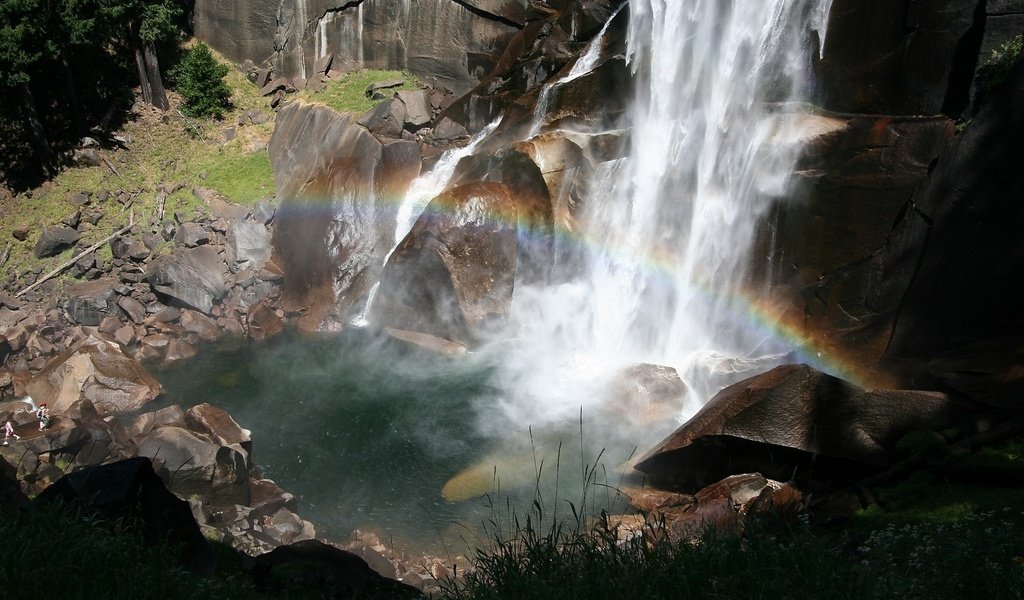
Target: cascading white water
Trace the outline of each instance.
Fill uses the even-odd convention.
[[[742,372],[772,367],[791,349],[760,326],[750,309],[757,304],[745,286],[746,265],[758,222],[773,200],[783,195],[800,147],[778,112],[804,91],[814,45],[828,15],[830,0],[630,0],[628,56],[638,89],[632,109],[632,146],[629,158],[603,166],[578,228],[588,251],[586,273],[576,281],[552,287],[517,287],[511,318],[513,357],[504,359],[498,377],[507,394],[502,407],[520,423],[553,423],[608,396],[602,390],[621,367],[641,362],[675,366],[691,391],[680,419],[694,413],[708,398]]]

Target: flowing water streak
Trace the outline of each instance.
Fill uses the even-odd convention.
[[[534,117],[529,131],[525,138],[530,138],[538,134],[545,123],[545,119],[555,90],[560,86],[587,74],[597,66],[601,56],[601,52],[605,35],[612,22],[618,14],[627,5],[624,4],[614,11],[597,35],[588,43],[583,54],[581,54],[566,75],[553,82],[543,86],[539,95],[534,112]]]
[[[451,149],[443,153],[429,172],[422,174],[413,181],[398,208],[394,236],[394,241],[382,264],[386,265],[391,255],[400,243],[411,230],[420,215],[432,199],[445,190],[461,159],[472,154],[480,142],[488,136],[497,126],[500,120],[496,120],[476,134],[466,146]],[[369,323],[366,317],[369,313],[379,287],[379,281],[372,286],[363,309],[352,321],[352,326],[363,327]]]

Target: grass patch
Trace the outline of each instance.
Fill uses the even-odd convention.
[[[264,151],[245,153],[226,150],[196,162],[193,167],[207,176],[202,181],[204,186],[215,189],[234,202],[241,204],[251,204],[258,200],[273,195],[275,189],[272,171],[268,153]]]
[[[322,104],[340,112],[359,114],[368,110],[380,101],[368,98],[364,92],[372,84],[390,80],[404,80],[401,86],[383,91],[388,95],[394,91],[419,89],[421,85],[414,75],[400,71],[360,70],[347,73],[337,79],[327,82],[322,90],[316,92],[305,90],[299,93],[299,98],[308,102]]]

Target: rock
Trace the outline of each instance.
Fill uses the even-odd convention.
[[[269,149],[281,204],[277,211],[273,239],[275,268],[286,273],[282,286],[282,305],[290,312],[304,312],[305,318],[317,326],[329,320],[345,323],[358,299],[368,292],[375,281],[384,256],[393,243],[396,214],[386,206],[391,202],[381,192],[380,185],[397,186],[396,176],[386,170],[381,143],[364,128],[353,122],[351,115],[340,115],[326,108],[293,103],[280,111]],[[269,264],[259,275],[268,281],[263,271],[271,272]],[[347,165],[343,170],[330,165]]]
[[[79,207],[83,206],[89,203],[91,199],[92,193],[87,191],[81,191],[79,192],[73,192],[68,195],[67,201],[74,206]]]
[[[137,410],[156,398],[162,391],[160,385],[140,363],[124,355],[117,344],[89,336],[47,362],[44,368],[29,380],[25,390],[38,402],[48,401],[52,414],[59,415],[80,400],[89,400],[102,415],[126,413]]]
[[[185,309],[180,312],[180,317],[179,321],[181,325],[185,330],[196,334],[204,341],[214,341],[220,337],[220,329],[215,321],[209,317],[197,312]]]
[[[270,233],[263,224],[241,221],[233,223],[228,238],[234,251],[236,263],[248,262],[251,268],[260,269],[270,257],[271,249],[271,237]]]
[[[169,492],[154,472],[151,462],[145,458],[131,458],[106,465],[85,468],[63,477],[39,495],[33,504],[40,505],[57,501],[69,505],[74,504],[106,521],[117,522],[140,528],[145,545],[155,546],[169,542],[186,564],[205,570],[212,570],[214,566],[212,551],[200,532],[187,503],[179,499]]]
[[[251,216],[254,222],[260,224],[267,225],[272,222],[276,212],[276,207],[270,202],[266,200],[259,200],[254,204],[251,212]]]
[[[168,344],[164,354],[164,362],[168,363],[191,359],[198,353],[198,349],[193,345],[184,340],[176,338],[172,338]]]
[[[110,245],[112,256],[118,259],[138,261],[144,260],[150,253],[150,249],[141,241],[137,239],[122,236],[118,236],[111,240]]]
[[[427,93],[421,89],[419,90],[403,90],[396,93],[397,97],[405,105],[405,110],[404,127],[414,132],[432,121],[432,111]]]
[[[140,414],[128,425],[127,430],[128,436],[134,439],[147,434],[155,428],[165,426],[172,426],[185,427],[184,412],[180,406],[173,405],[154,411]]]
[[[134,328],[130,325],[124,325],[113,332],[114,340],[122,346],[126,346],[134,340],[135,333]]]
[[[282,320],[266,304],[257,304],[251,308],[248,314],[247,322],[249,337],[256,341],[262,341],[270,338],[282,332],[284,327]]]
[[[224,297],[228,290],[225,280],[226,265],[214,247],[206,245],[189,249],[176,251],[172,254],[159,257],[151,262],[147,271],[147,279],[154,291],[174,299],[207,314],[211,312],[214,302]]]
[[[225,410],[204,402],[191,408],[185,413],[184,417],[186,426],[193,431],[207,435],[219,444],[225,446],[237,444],[248,452],[252,452],[251,431],[242,428]]]
[[[682,414],[687,390],[685,385],[674,368],[660,365],[639,364],[624,369],[617,374],[611,384],[611,403],[616,414],[624,417],[635,424],[648,424],[653,422],[667,420]]]
[[[16,227],[12,229],[11,233],[14,238],[19,241],[23,241],[27,238],[30,231],[30,227],[26,225],[22,225]]]
[[[61,222],[66,226],[73,229],[77,229],[82,219],[82,214],[80,210],[78,210],[63,218]]]
[[[475,183],[454,188],[433,199],[405,239],[395,248],[381,276],[380,284],[369,319],[378,325],[424,333],[463,343],[472,343],[485,333],[503,323],[510,305],[516,265],[516,218],[509,216],[510,208],[515,206],[506,186],[495,183]]]
[[[135,324],[142,324],[146,317],[146,308],[141,302],[130,296],[125,296],[117,299],[117,304],[128,316]]]
[[[281,576],[277,573],[287,573],[290,580],[298,586],[313,586],[325,597],[347,598],[352,597],[409,598],[419,598],[423,595],[418,589],[382,576],[370,568],[366,561],[352,553],[315,540],[306,540],[278,547],[270,552],[256,557],[254,561],[253,578],[257,590],[270,595],[277,595],[275,581]]]
[[[640,459],[635,467],[659,482],[665,482],[682,489],[694,489],[735,473],[756,472],[775,479],[852,476],[888,465],[888,452],[900,437],[911,430],[937,430],[951,425],[963,416],[950,398],[938,392],[865,390],[802,365],[785,365],[725,388],[679,429]]]
[[[334,52],[328,52],[316,60],[313,66],[312,73],[315,74],[325,74],[329,72],[334,56]]]
[[[107,318],[116,318],[121,312],[117,304],[118,298],[115,290],[120,283],[115,279],[109,277],[75,284],[68,289],[64,307],[69,319],[82,325],[93,326],[99,325]]]
[[[192,190],[194,195],[205,203],[210,207],[212,214],[216,217],[226,219],[230,221],[244,220],[249,215],[249,208],[232,202],[220,194],[215,190],[209,188],[197,187]]]
[[[74,245],[81,237],[81,234],[76,230],[63,225],[44,228],[34,247],[33,252],[34,256],[38,259],[57,255]]]
[[[139,455],[161,460],[163,465],[158,474],[176,494],[187,497],[194,494],[207,498],[212,504],[248,504],[248,472],[244,454],[241,450],[218,444],[207,437],[180,427],[165,426],[154,429],[137,443]]]
[[[357,123],[365,127],[375,136],[389,138],[399,138],[402,133],[407,115],[406,110],[406,105],[398,99],[392,99],[378,104],[358,117]]]
[[[188,222],[181,225],[177,230],[174,236],[174,240],[177,244],[188,247],[195,247],[210,242],[209,236],[205,229],[199,223]]]

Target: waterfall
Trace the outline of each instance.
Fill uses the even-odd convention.
[[[723,386],[779,363],[794,349],[776,335],[758,309],[757,289],[749,284],[747,267],[757,226],[774,200],[783,197],[799,150],[799,136],[786,117],[806,88],[811,58],[828,14],[831,0],[631,0],[627,54],[637,87],[632,109],[631,149],[628,158],[602,165],[578,226],[588,256],[583,277],[559,286],[517,286],[511,317],[513,357],[504,359],[498,377],[507,394],[502,407],[521,423],[554,423],[591,402],[598,406],[612,374],[629,365],[644,362],[675,367],[690,390],[681,418],[688,417]]]

